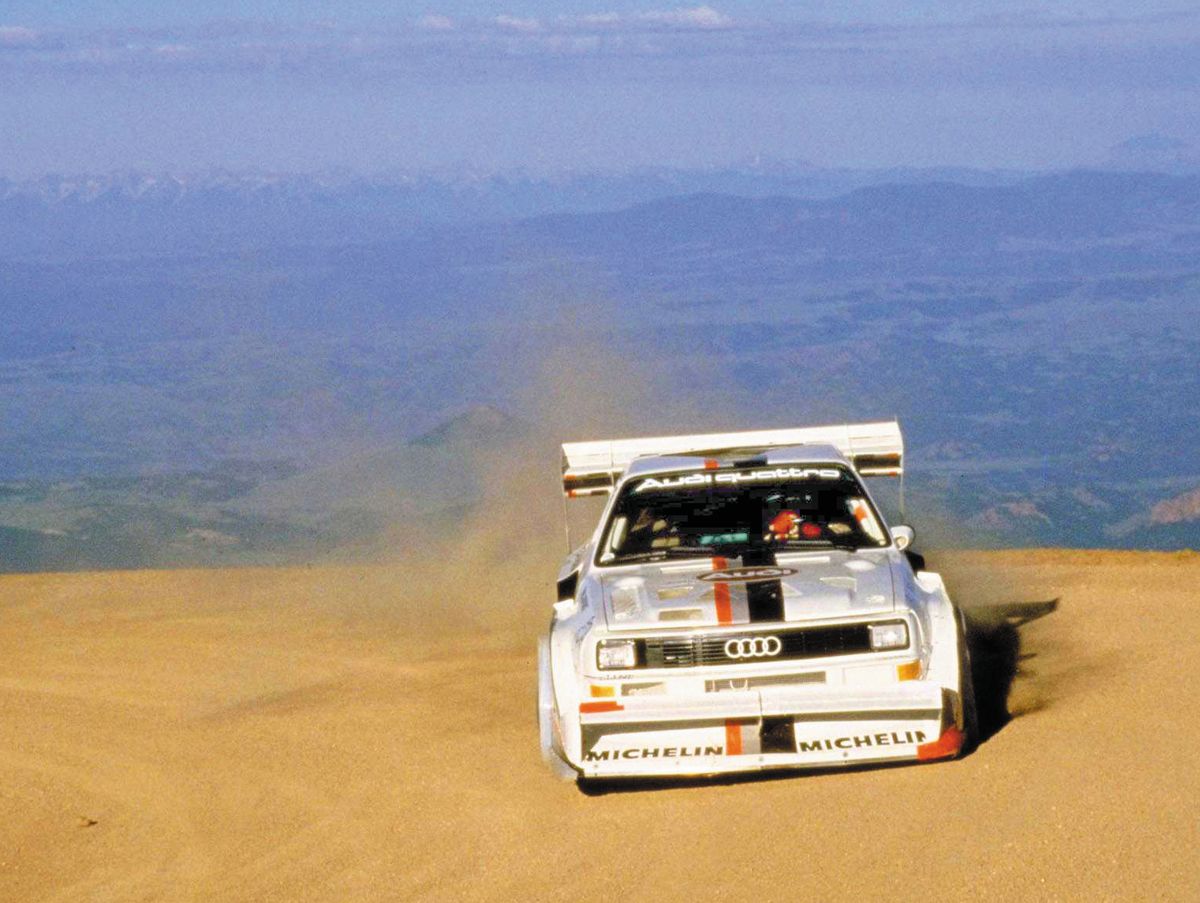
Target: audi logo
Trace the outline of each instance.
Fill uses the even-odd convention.
[[[792,568],[775,566],[761,566],[759,567],[737,567],[714,571],[699,575],[698,579],[705,582],[738,582],[747,583],[769,581],[796,574],[796,570]]]
[[[725,655],[730,659],[761,658],[777,656],[782,650],[781,640],[775,636],[766,637],[738,638],[728,640],[724,646]]]

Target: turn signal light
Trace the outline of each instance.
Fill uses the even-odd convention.
[[[904,662],[896,666],[897,676],[898,681],[916,680],[920,678],[921,674],[921,662],[918,660],[908,662]]]

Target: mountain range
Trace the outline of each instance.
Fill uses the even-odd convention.
[[[862,170],[824,169],[796,163],[757,163],[701,170],[652,168],[610,173],[570,172],[537,175],[520,171],[493,172],[397,173],[366,177],[340,172],[297,174],[209,172],[193,174],[139,173],[56,175],[21,181],[0,179],[0,258],[53,256],[78,258],[99,255],[146,255],[237,250],[247,247],[373,242],[408,236],[440,225],[507,221],[551,213],[615,210],[650,200],[696,193],[716,193],[750,197],[832,197],[865,185],[917,183],[939,180],[971,185],[1009,184],[1022,178],[1020,173],[959,168]]]
[[[1096,172],[862,185],[835,196],[698,192],[661,196],[647,189],[630,205],[554,212],[516,182],[506,183],[532,215],[405,213],[391,188],[366,180],[229,180],[6,189],[1,211],[0,294],[7,325],[0,341],[0,527],[0,568],[97,561],[107,549],[125,548],[113,561],[272,560],[331,553],[386,522],[384,507],[436,516],[427,489],[451,485],[428,448],[478,446],[483,420],[519,423],[553,473],[555,442],[601,428],[634,432],[785,425],[899,415],[909,440],[909,507],[931,541],[960,544],[1120,545],[1161,548],[1200,544],[1191,495],[1200,485],[1200,468],[1186,451],[1200,443],[1200,421],[1189,412],[1200,393],[1200,176]],[[496,201],[504,192],[485,180],[452,189]],[[473,483],[466,479],[445,507],[469,505]],[[460,423],[460,411],[492,411]],[[596,421],[594,407],[619,415]]]

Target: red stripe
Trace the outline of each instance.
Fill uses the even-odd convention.
[[[714,586],[714,598],[718,623],[723,624],[729,624],[733,622],[730,589],[728,583],[718,581]],[[716,571],[723,570],[728,567],[728,560],[723,557],[715,557],[711,559],[711,567]]]
[[[739,722],[726,720],[725,725],[726,755],[741,755],[743,751],[742,745],[741,728]]]
[[[608,700],[603,701],[591,702],[585,702],[581,703],[579,709],[580,713],[590,713],[616,711],[623,710],[623,707],[619,702]]]
[[[709,470],[718,469],[719,465],[718,461],[714,459],[704,459],[704,469]]]

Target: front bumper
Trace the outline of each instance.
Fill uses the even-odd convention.
[[[568,762],[584,777],[696,776],[777,768],[813,768],[943,757],[956,754],[961,744],[961,714],[955,694],[932,681],[915,681],[886,688],[824,688],[770,687],[705,695],[637,697],[581,703],[579,714],[579,758]]]

